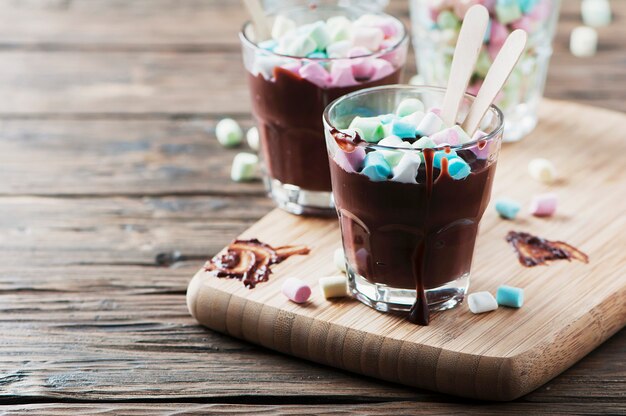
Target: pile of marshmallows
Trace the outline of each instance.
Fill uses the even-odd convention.
[[[433,168],[440,169],[444,158],[448,160],[447,171],[454,180],[462,180],[472,172],[469,164],[448,147],[461,145],[478,140],[486,135],[482,132],[477,132],[472,138],[458,125],[447,127],[441,118],[439,109],[433,108],[424,113],[424,105],[420,100],[412,98],[403,100],[397,107],[394,113],[371,117],[354,117],[347,130],[340,130],[345,134],[354,138],[358,132],[359,137],[367,142],[381,146],[406,149],[444,148],[434,152]],[[334,156],[335,162],[344,170],[365,175],[375,182],[388,180],[405,183],[416,183],[417,172],[423,160],[423,152],[375,148],[370,148],[367,154],[364,147],[358,146],[351,153],[338,149]],[[486,144],[481,148],[477,145],[470,148],[479,159],[487,159],[490,147]]]
[[[388,16],[366,14],[353,21],[344,16],[331,17],[326,21],[321,21],[299,26],[292,20],[282,15],[276,15],[272,29],[272,39],[261,42],[257,45],[262,49],[256,55],[251,71],[254,76],[262,75],[266,80],[274,79],[274,68],[279,67],[292,72],[322,88],[355,86],[362,82],[377,80],[394,73],[394,65],[390,62],[401,58],[390,51],[403,39],[404,30],[399,22]],[[375,53],[389,50],[389,53],[379,57],[370,56]],[[281,57],[274,54],[289,56],[293,58]]]

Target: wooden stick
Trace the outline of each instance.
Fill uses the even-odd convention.
[[[243,0],[253,22],[255,30],[255,42],[258,43],[262,41],[266,40],[270,38],[270,26],[267,18],[260,3],[260,0]]]
[[[453,126],[456,122],[457,113],[475,66],[480,51],[483,43],[485,33],[489,19],[489,15],[487,10],[484,6],[478,5],[474,5],[467,12],[464,18],[455,50],[451,67],[450,74],[442,108],[441,117],[446,126]]]
[[[518,61],[525,48],[527,40],[527,35],[525,31],[518,29],[511,33],[506,40],[502,48],[496,57],[486,76],[483,84],[462,126],[471,138],[478,128],[481,121],[490,106],[493,102],[507,80]]]

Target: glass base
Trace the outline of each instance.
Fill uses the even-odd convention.
[[[371,283],[348,266],[347,270],[348,276],[350,293],[357,299],[363,303],[381,312],[388,312],[393,311],[408,312],[416,301],[416,290],[392,288],[386,285]],[[426,297],[431,311],[441,311],[453,308],[462,302],[468,290],[470,277],[469,272],[459,278],[442,286],[426,290]]]
[[[275,179],[265,177],[264,182],[267,190],[268,196],[274,200],[278,207],[290,213],[297,215],[326,216],[335,216],[336,214],[332,197],[332,192],[316,191],[311,191],[305,190],[297,186],[283,183]]]

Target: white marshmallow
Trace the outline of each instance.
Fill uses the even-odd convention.
[[[338,276],[334,276],[319,278],[319,283],[320,289],[322,294],[325,299],[341,297],[345,297],[348,296],[347,278],[343,274]]]
[[[421,111],[417,111],[415,112],[405,116],[401,117],[400,121],[409,123],[415,126],[418,126],[424,117],[425,113]]]
[[[248,144],[250,148],[256,151],[260,150],[259,149],[259,144],[260,140],[259,133],[257,127],[252,127],[247,131],[246,135],[246,139]]]
[[[256,57],[251,71],[254,76],[258,76],[260,73],[265,79],[269,80],[273,78],[273,72],[274,68],[283,65],[285,61],[282,59],[274,56],[258,55]]]
[[[531,177],[536,180],[548,184],[553,183],[557,176],[557,172],[555,167],[549,160],[541,158],[535,158],[530,161],[528,165],[528,171]]]
[[[354,27],[352,33],[352,40],[353,46],[358,47],[364,47],[371,51],[375,51],[379,50],[380,46],[384,39],[384,35],[383,31],[377,28],[367,27]]]
[[[345,58],[348,56],[348,52],[352,47],[352,43],[348,40],[344,40],[329,44],[326,49],[327,54],[329,58],[334,58],[332,59],[341,58]]]
[[[272,26],[271,35],[273,39],[277,40],[279,39],[288,33],[296,29],[296,23],[292,20],[283,15],[277,15]]]
[[[257,173],[258,165],[259,160],[257,155],[249,153],[238,153],[235,157],[231,169],[231,180],[238,182],[247,181],[255,178]]]
[[[468,296],[468,303],[470,311],[475,314],[478,314],[495,310],[499,307],[496,300],[490,292],[484,291],[480,292],[473,293]]]
[[[423,85],[425,84],[424,79],[420,74],[414,76],[409,80],[409,84],[412,85]]]
[[[611,8],[609,0],[583,0],[581,6],[581,13],[584,24],[589,26],[596,27],[606,26],[610,24],[611,20]]]
[[[442,129],[444,125],[443,121],[438,115],[433,112],[428,112],[420,122],[417,127],[416,133],[425,136],[431,136]]]
[[[573,55],[579,57],[589,57],[594,56],[597,50],[598,35],[595,29],[585,26],[575,27],[571,34],[570,43],[570,50]]]
[[[327,20],[326,25],[332,42],[336,42],[340,41],[349,40],[351,31],[352,23],[347,17],[343,16],[333,16]]]
[[[410,143],[406,142],[405,142],[400,138],[396,136],[390,135],[386,135],[388,136],[381,140],[376,144],[383,146],[392,147],[401,147],[406,148],[411,147]],[[407,146],[404,144],[406,143],[410,144]]]
[[[393,168],[393,176],[392,180],[397,182],[406,183],[416,183],[415,179],[417,175],[417,171],[421,163],[421,159],[418,153],[414,151],[407,151],[403,156],[398,165]]]
[[[235,120],[228,118],[220,120],[217,124],[215,131],[216,137],[221,145],[228,147],[233,147],[239,145],[242,141],[243,136],[243,132],[241,128]]]
[[[334,263],[338,270],[344,273],[346,272],[346,267],[344,250],[340,247],[335,250],[334,253],[333,257]]]

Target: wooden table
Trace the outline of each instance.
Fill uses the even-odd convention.
[[[334,412],[446,414],[475,411],[487,414],[555,414],[626,413],[626,332],[621,332],[549,384],[515,402],[503,404],[473,402],[378,381],[291,358],[203,329],[187,313],[184,296],[187,283],[201,263],[272,208],[259,183],[234,184],[227,178],[231,159],[238,150],[223,150],[212,134],[216,121],[227,115],[238,119],[246,129],[253,124],[236,33],[245,16],[235,0],[38,0],[2,1],[0,8],[0,412],[46,414],[154,414],[254,413],[317,414]],[[579,23],[578,1],[565,0],[546,95],[626,111],[626,1],[613,1],[615,24],[600,30],[600,51],[595,59],[576,59],[567,52],[569,31]],[[391,12],[408,19],[406,1],[392,1]]]

